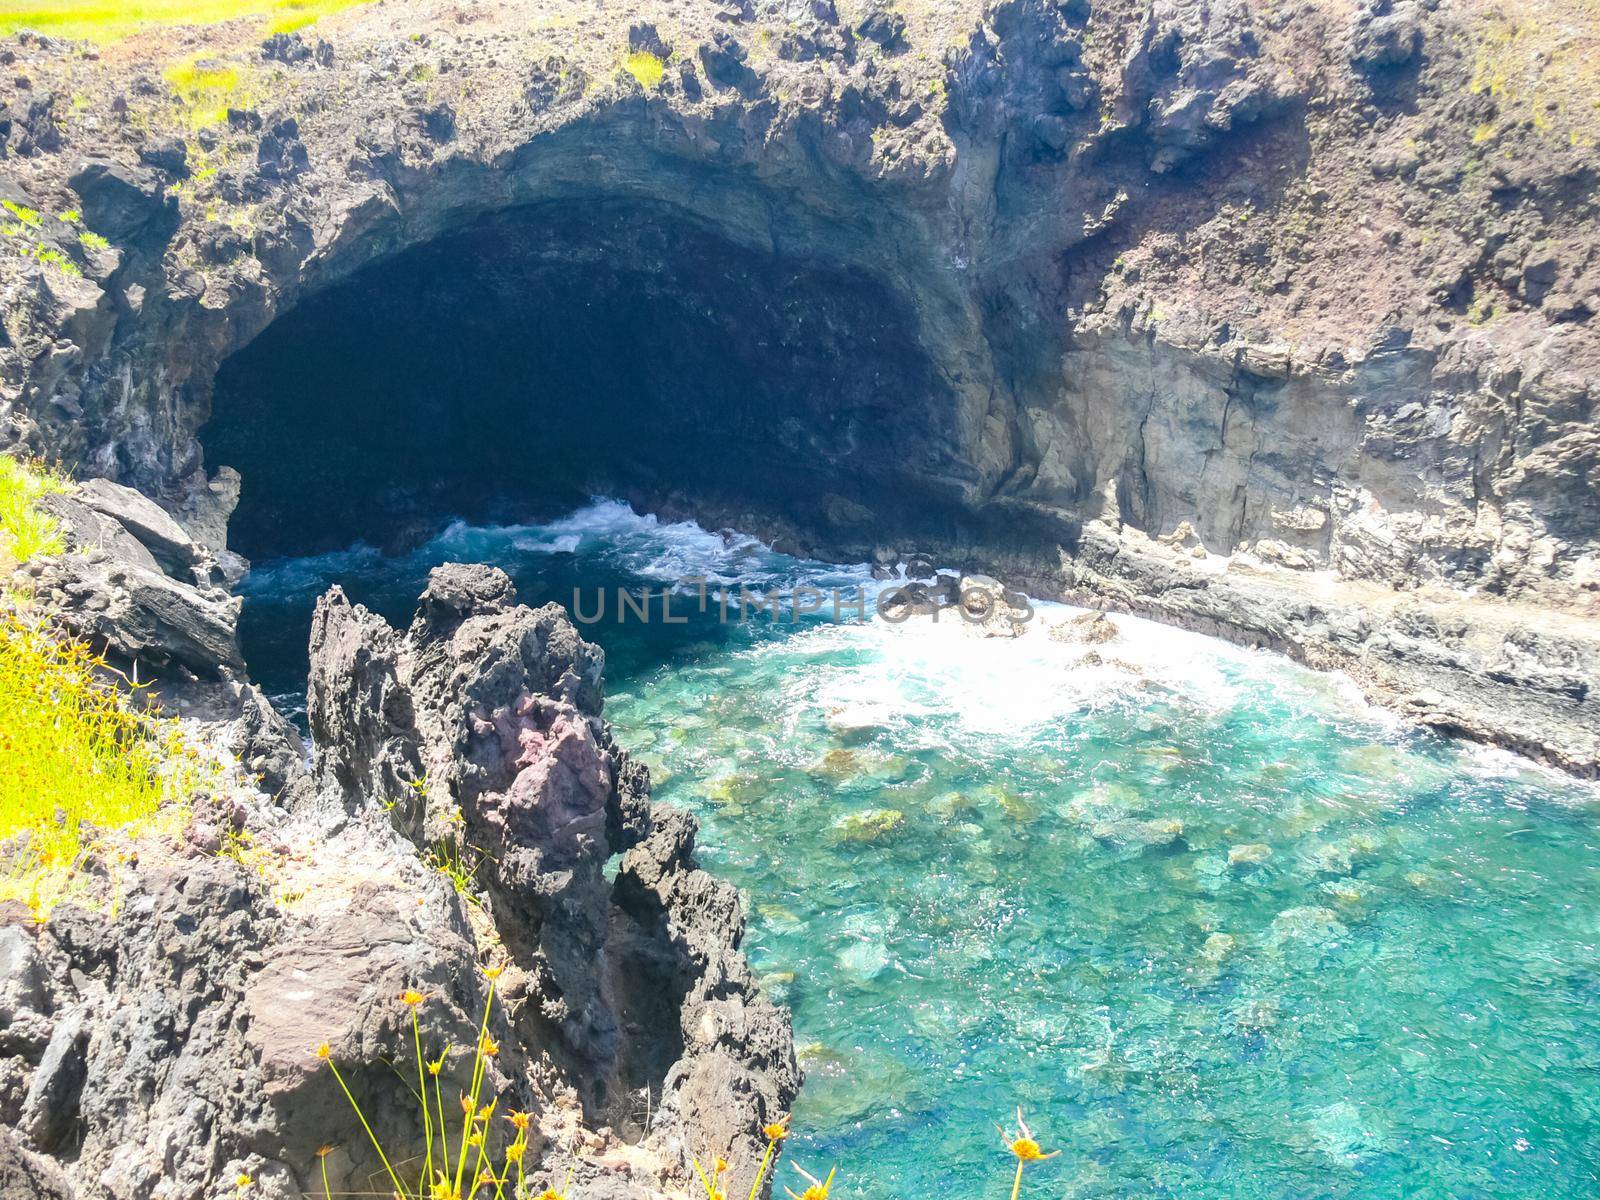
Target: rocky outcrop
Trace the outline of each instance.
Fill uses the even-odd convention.
[[[309,786],[298,735],[246,675],[237,637],[238,599],[226,589],[243,568],[238,556],[200,544],[169,514],[137,491],[100,478],[39,499],[39,508],[57,523],[65,553],[37,557],[15,572],[9,586],[28,598],[29,605],[103,656],[115,682],[137,684],[139,697],[169,714],[185,719],[201,739],[212,743],[274,797],[289,803]]]
[[[799,1083],[786,1016],[762,998],[738,949],[744,922],[734,889],[695,868],[693,818],[649,800],[647,772],[614,743],[601,717],[602,652],[580,638],[562,608],[519,606],[505,573],[480,565],[435,569],[410,629],[402,636],[334,591],[320,603],[314,622],[308,714],[317,748],[317,780],[344,805],[381,803],[395,827],[422,847],[453,846],[476,857],[475,885],[485,889],[513,967],[507,994],[527,997],[514,1031],[522,1045],[538,1045],[564,1065],[587,1111],[625,1128],[636,1118],[628,1106],[643,1091],[656,1115],[648,1134],[681,1166],[687,1153],[759,1156],[758,1128],[787,1110]],[[624,856],[614,886],[602,869],[617,852]]]
[[[1086,531],[1080,555],[1055,578],[1052,589],[1083,602],[1114,602],[1120,609],[1247,644],[1284,652],[1312,666],[1345,670],[1373,696],[1420,725],[1504,747],[1586,777],[1600,776],[1600,674],[1595,653],[1600,644],[1593,622],[1548,613],[1535,629],[1515,612],[1436,591],[1421,596],[1372,590],[1354,596],[1303,572],[1281,573],[1256,559],[1216,565],[1155,542],[1138,542],[1095,527]],[[1519,697],[1515,705],[1504,702],[1508,689]]]
[[[388,1064],[411,1061],[411,1030],[401,991],[418,989],[428,1053],[475,1044],[490,965],[497,969],[490,1088],[505,1109],[531,1112],[530,1175],[559,1181],[571,1166],[584,1195],[646,1196],[690,1179],[689,1155],[758,1159],[760,1125],[788,1111],[800,1083],[787,1016],[762,997],[738,948],[744,925],[737,893],[695,866],[693,818],[650,800],[648,773],[614,743],[600,713],[600,657],[556,608],[520,607],[504,575],[484,567],[435,570],[410,631],[400,635],[334,591],[318,607],[311,698],[316,785],[276,799],[243,783],[197,801],[181,840],[144,839],[134,864],[115,875],[116,905],[63,903],[39,926],[20,908],[0,912],[0,1175],[9,1195],[213,1198],[240,1174],[272,1200],[289,1200],[320,1187],[323,1165],[335,1190],[361,1190],[377,1168],[364,1131],[314,1047],[325,1041],[377,1134],[390,1148],[421,1144],[420,1118]],[[447,1055],[443,1091],[467,1090],[471,1053]],[[601,869],[618,852],[623,864],[614,882]]]
[[[195,543],[172,516],[138,492],[102,479],[88,481],[70,493],[43,497],[40,508],[57,521],[70,553],[38,558],[24,570],[41,597],[75,633],[104,648],[122,665],[140,664],[157,672],[171,664],[213,679],[222,673],[244,671],[236,630],[239,601],[226,590],[227,573],[215,556]]]

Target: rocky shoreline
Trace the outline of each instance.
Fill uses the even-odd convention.
[[[503,574],[441,567],[404,632],[330,594],[318,609],[310,703],[315,758],[248,679],[235,635],[242,557],[378,538],[536,481],[553,495],[602,490],[838,561],[943,562],[1048,597],[1134,612],[1344,671],[1410,719],[1600,776],[1600,338],[1594,113],[1548,107],[1537,80],[1562,62],[1476,4],[1220,5],[1184,0],[970,0],[940,5],[735,0],[625,13],[573,0],[379,1],[267,39],[253,22],[155,30],[98,50],[28,33],[0,42],[0,444],[64,464],[84,485],[49,502],[70,552],[27,568],[38,604],[138,676],[232,767],[176,842],[105,871],[105,911],[64,904],[41,926],[17,910],[0,921],[0,1190],[55,1197],[213,1197],[238,1172],[281,1200],[306,1188],[321,1144],[343,1186],[364,1187],[360,1132],[309,1047],[327,1040],[387,1131],[407,1131],[384,1061],[405,1049],[397,995],[421,986],[438,1028],[470,1033],[484,964],[506,969],[498,1074],[539,1115],[542,1161],[576,1164],[583,1196],[650,1195],[685,1181],[690,1152],[754,1158],[756,1127],[787,1109],[800,1083],[787,1017],[762,997],[741,954],[738,896],[694,865],[694,821],[650,800],[648,774],[610,739],[600,700],[601,657],[556,609],[519,606]],[[459,894],[429,858],[462,839],[486,847],[478,900]]]
[[[489,1085],[504,1107],[533,1114],[529,1161],[555,1185],[570,1167],[582,1195],[651,1196],[689,1181],[691,1155],[754,1162],[765,1148],[758,1129],[788,1111],[800,1084],[788,1015],[763,997],[739,948],[745,921],[736,891],[695,866],[693,817],[650,800],[648,771],[614,743],[602,715],[602,653],[581,639],[561,608],[520,606],[504,574],[486,566],[436,568],[409,630],[401,634],[333,590],[317,609],[310,697],[313,763],[304,764],[298,737],[236,670],[235,602],[204,586],[215,560],[138,493],[104,482],[51,502],[70,547],[31,574],[36,602],[125,665],[157,669],[157,697],[236,769],[196,801],[179,838],[142,837],[123,858],[89,865],[90,892],[58,905],[40,925],[22,904],[0,914],[0,1181],[7,1196],[209,1196],[238,1175],[252,1179],[252,1194],[288,1200],[306,1193],[323,1168],[339,1191],[364,1190],[375,1167],[365,1132],[313,1048],[326,1042],[381,1140],[408,1146],[421,1132],[388,1063],[406,1061],[411,1036],[400,993],[416,988],[430,1045],[472,1047],[489,969],[498,979]],[[448,1057],[444,1091],[466,1091],[472,1055]]]
[[[1273,650],[1314,669],[1343,672],[1373,702],[1420,726],[1506,749],[1584,779],[1600,778],[1600,733],[1595,705],[1600,694],[1600,627],[1586,616],[1498,602],[1437,586],[1399,591],[1325,571],[1289,570],[1249,553],[1230,557],[1196,554],[1194,536],[1158,539],[1101,522],[1081,530],[1076,552],[1045,562],[1034,545],[999,551],[992,540],[922,536],[890,545],[834,528],[810,526],[676,493],[670,496],[634,495],[635,503],[672,518],[755,533],[783,551],[831,561],[869,561],[884,574],[927,582],[934,563],[994,576],[1031,597],[1139,616],[1248,647]]]
[[[739,3],[695,5],[648,18],[500,2],[407,6],[400,30],[383,2],[263,43],[247,23],[145,34],[99,54],[28,34],[7,42],[1,181],[18,230],[5,241],[0,391],[9,442],[153,495],[225,561],[230,514],[246,489],[231,535],[247,553],[298,551],[387,533],[416,514],[460,512],[512,479],[738,514],[740,529],[791,528],[830,554],[910,546],[1038,590],[1143,612],[1351,671],[1377,696],[1433,723],[1593,775],[1600,447],[1594,412],[1600,279],[1588,125],[1554,138],[1527,114],[1538,95],[1487,11],[1384,1],[1349,15],[1310,2],[1271,15],[1188,3],[969,3],[933,8]],[[229,86],[200,98],[161,73],[169,63],[212,63]],[[440,409],[438,395],[470,396],[468,414]],[[663,66],[636,79],[629,54]],[[527,412],[524,379],[548,392]]]

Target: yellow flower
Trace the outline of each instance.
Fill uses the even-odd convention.
[[[484,1138],[482,1132],[473,1132],[467,1139],[467,1145],[475,1147],[480,1146],[484,1143]]]
[[[506,1161],[510,1163],[518,1163],[523,1160],[526,1148],[526,1143],[519,1139],[506,1146],[505,1151]]]
[[[1042,1161],[1055,1157],[1060,1151],[1044,1153],[1023,1119],[1020,1107],[1017,1111],[1017,1132],[1011,1135],[1001,1131],[1003,1141],[1006,1147],[1021,1163]]]
[[[331,1144],[320,1146],[314,1153],[320,1159],[325,1158],[333,1152],[336,1147]]]
[[[819,1180],[804,1169],[795,1164],[797,1170],[809,1181],[809,1185],[804,1192],[797,1194],[785,1186],[785,1192],[795,1200],[828,1200],[830,1189],[836,1173],[836,1168],[831,1170],[826,1180]]]
[[[241,1173],[236,1178],[235,1182],[238,1190],[243,1191],[252,1186],[252,1178],[247,1174]]]
[[[475,1099],[465,1094],[461,1094],[461,1104],[464,1114],[470,1117],[475,1111],[477,1106]]]
[[[441,1055],[439,1059],[427,1063],[427,1068],[430,1075],[437,1077],[441,1072],[446,1059],[446,1055]]]
[[[453,1187],[448,1177],[442,1172],[437,1172],[435,1181],[431,1187],[431,1200],[460,1200],[459,1192]]]
[[[490,1101],[488,1105],[480,1109],[474,1118],[474,1120],[487,1123],[491,1118],[498,1101]]]
[[[315,1055],[319,1060],[328,1061],[331,1057],[331,1046],[327,1043],[323,1041],[314,1051]]]
[[[788,1127],[791,1119],[791,1115],[785,1115],[775,1122],[762,1126],[762,1132],[769,1142],[778,1142],[789,1136],[790,1131]]]
[[[719,1175],[725,1173],[730,1169],[729,1164],[724,1158],[718,1156],[715,1161],[714,1166],[714,1174]]]
[[[563,1196],[548,1187],[536,1197],[535,1200],[564,1200]]]
[[[492,1038],[486,1035],[482,1039],[480,1045],[481,1052],[487,1057],[493,1057],[498,1054],[500,1047],[498,1043]]]
[[[486,978],[492,981],[498,980],[505,970],[503,966],[484,967],[483,973]]]
[[[713,1173],[707,1177],[696,1156],[692,1161],[705,1193],[708,1200],[728,1200],[725,1190],[720,1186],[724,1161],[719,1157],[713,1161]]]
[[[527,1112],[511,1111],[505,1118],[516,1128],[521,1131],[526,1131],[529,1127],[531,1118],[531,1114]]]
[[[409,1007],[415,1007],[421,1004],[425,998],[422,993],[414,989],[408,989],[401,994],[401,1001]]]

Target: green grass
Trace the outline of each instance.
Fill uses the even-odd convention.
[[[663,60],[655,54],[645,50],[638,50],[629,54],[624,62],[624,67],[646,91],[653,89],[661,82],[665,70]]]
[[[288,32],[311,24],[322,17],[371,0],[146,0],[129,4],[106,3],[101,0],[36,0],[31,4],[8,8],[0,14],[0,37],[26,29],[70,39],[81,39],[103,44],[114,42],[153,26],[208,25],[243,18],[268,17],[263,33]]]
[[[163,74],[179,99],[189,125],[196,129],[224,121],[229,107],[248,107],[241,89],[241,73],[238,68],[205,55],[196,55],[167,67]]]
[[[0,208],[14,220],[0,221],[0,236],[24,255],[56,268],[67,275],[78,276],[82,274],[81,268],[57,249],[44,243],[43,218],[37,211],[10,201],[2,201]],[[66,221],[66,213],[60,218]]]
[[[125,691],[113,686],[111,669],[89,648],[28,611],[26,597],[0,599],[0,860],[0,899],[21,899],[40,917],[82,882],[80,869],[97,848],[101,832],[180,814],[180,801],[214,774],[184,743],[178,725],[140,710]],[[37,508],[40,496],[69,489],[67,480],[43,468],[0,455],[0,568],[64,552],[57,523]]]
[[[178,725],[137,710],[127,695],[106,681],[107,665],[84,644],[21,612],[0,614],[0,763],[0,891],[0,899],[22,899],[41,920],[54,904],[83,884],[82,871],[92,856],[111,861],[117,856],[101,840],[103,833],[151,822],[159,814],[168,821],[180,820],[184,801],[209,773],[183,740]]]
[[[35,557],[59,554],[64,549],[55,520],[37,510],[36,501],[45,494],[64,492],[68,486],[65,480],[41,467],[28,465],[8,456],[0,455],[0,563],[24,564]]]

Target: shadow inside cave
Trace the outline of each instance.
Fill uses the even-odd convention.
[[[948,455],[956,422],[954,394],[921,341],[913,299],[862,270],[738,245],[699,220],[658,205],[614,201],[510,210],[375,263],[300,302],[222,366],[204,439],[208,462],[237,468],[245,481],[229,542],[249,558],[327,550],[364,540],[399,548],[428,536],[450,517],[521,519],[555,511],[604,491],[642,504],[807,517],[845,500],[883,514],[938,511],[942,498],[929,496],[930,463]]]

